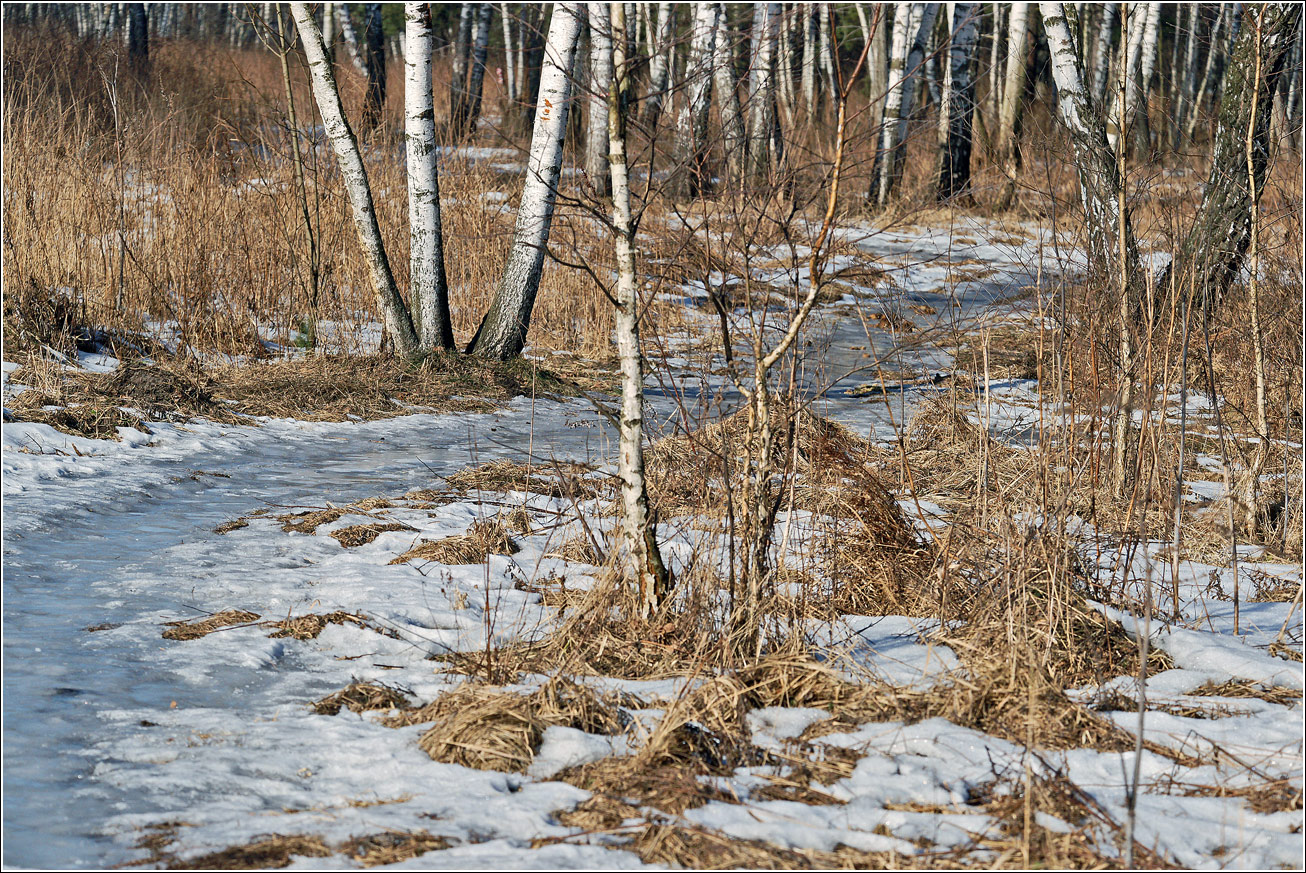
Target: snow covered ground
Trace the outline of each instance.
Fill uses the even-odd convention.
[[[166,832],[170,851],[189,858],[272,834],[311,834],[334,846],[363,835],[424,831],[450,845],[404,862],[407,867],[635,867],[639,858],[558,819],[589,793],[549,777],[566,766],[630,751],[625,740],[550,727],[527,775],[511,775],[434,762],[416,746],[423,727],[386,728],[375,713],[319,715],[309,705],[354,681],[385,683],[425,703],[458,683],[432,655],[484,649],[487,641],[546,634],[556,619],[526,583],[553,573],[583,588],[594,568],[549,556],[569,533],[553,522],[568,502],[518,493],[475,495],[424,510],[407,505],[352,510],[309,534],[284,531],[274,516],[422,489],[469,465],[526,455],[607,464],[612,460],[606,426],[588,403],[518,400],[497,412],[333,424],[278,420],[251,427],[162,423],[119,443],[68,437],[42,425],[6,421],[4,428],[4,862],[10,866],[95,867],[149,859],[141,838]],[[1183,867],[1301,867],[1302,810],[1259,813],[1238,790],[1277,782],[1300,793],[1303,783],[1302,702],[1192,695],[1233,680],[1301,692],[1302,664],[1269,651],[1281,633],[1300,652],[1301,610],[1282,602],[1244,602],[1234,637],[1230,569],[1185,561],[1180,573],[1182,622],[1146,628],[1176,667],[1148,679],[1146,739],[1190,757],[1188,761],[1143,751],[1137,840]],[[721,785],[727,797],[685,812],[681,822],[796,849],[926,852],[980,844],[999,824],[969,801],[1001,776],[1053,770],[1091,798],[1102,818],[1090,827],[1103,854],[1118,852],[1110,824],[1123,822],[1133,752],[1044,752],[1037,760],[1009,742],[937,718],[914,723],[874,722],[820,736],[818,745],[859,755],[851,774],[823,788],[832,802],[816,805],[761,797],[773,766],[741,767]],[[981,226],[875,235],[865,245],[888,264],[896,302],[925,304],[946,318],[992,316],[991,305],[1032,280],[1031,244],[987,245]],[[851,616],[813,631],[814,645],[842,651],[847,670],[917,690],[958,677],[956,654],[931,640],[932,624],[902,616]],[[472,565],[389,564],[416,542],[460,533],[504,503],[529,509],[537,532],[519,537],[520,551]],[[841,314],[836,303],[813,329],[812,385],[857,368],[867,346],[885,348],[895,337]],[[854,375],[827,390],[818,410],[874,438],[889,438],[920,392],[907,392],[889,404],[857,396]],[[769,707],[747,717],[757,746],[781,749],[830,712]],[[1026,428],[1036,385],[1002,385],[989,424],[1009,437]],[[1125,560],[1111,553],[1092,556],[1128,585],[1170,576],[1158,543]],[[313,640],[274,636],[265,622],[338,610],[365,617],[369,624],[330,624]],[[166,622],[200,619],[228,609],[258,616],[192,640],[165,639]],[[626,684],[644,703],[634,721],[652,721],[678,694],[679,683]],[[1299,585],[1300,565],[1244,564],[1241,590],[1251,592],[1267,578]],[[399,526],[356,548],[345,548],[330,533],[378,521]],[[1107,677],[1106,687],[1076,690],[1088,701],[1108,691],[1135,700],[1139,689],[1131,677]],[[922,346],[914,367],[946,367],[948,353]],[[296,866],[354,867],[347,855],[296,859]],[[677,390],[653,397],[658,420],[672,419]],[[993,273],[950,282],[963,257]],[[1135,711],[1105,712],[1128,732],[1138,729]],[[1041,813],[1040,824],[1055,833],[1073,826]],[[1137,635],[1137,618],[1101,607]],[[218,534],[214,528],[244,516],[247,525]]]

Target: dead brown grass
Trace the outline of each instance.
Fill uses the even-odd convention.
[[[255,838],[250,843],[184,859],[170,858],[167,864],[168,869],[192,869],[197,870],[214,869],[237,870],[287,867],[296,857],[315,858],[324,858],[335,854],[330,846],[319,837],[311,835],[285,835],[273,834]]]
[[[325,697],[313,704],[314,711],[321,715],[337,715],[343,707],[357,713],[381,710],[406,710],[410,708],[408,695],[400,689],[382,684],[352,682],[343,689]]]
[[[345,548],[355,548],[372,543],[382,533],[400,531],[415,531],[416,529],[406,524],[398,523],[391,523],[379,524],[370,524],[354,525],[332,531],[330,536],[335,539]]]
[[[386,722],[393,727],[435,722],[419,739],[419,747],[435,760],[476,768],[510,772],[524,772],[530,765],[547,726],[556,725],[572,727],[592,733],[617,734],[625,728],[617,704],[584,687],[563,679],[553,679],[532,694],[520,694],[468,683],[422,707],[402,713]]]
[[[340,847],[340,851],[366,868],[396,863],[420,856],[430,852],[448,848],[451,844],[447,838],[432,835],[424,831],[408,832],[389,831],[366,836],[352,838]]]
[[[518,551],[520,547],[511,537],[503,523],[495,518],[474,521],[464,534],[446,537],[436,541],[424,541],[388,562],[394,564],[432,561],[444,564],[457,565],[477,564],[486,561],[490,554],[510,555]]]
[[[202,619],[191,621],[179,621],[166,623],[168,628],[161,634],[165,639],[181,641],[198,639],[226,627],[252,624],[260,618],[259,614],[237,609],[228,609]]]
[[[300,640],[316,639],[326,627],[332,624],[352,624],[362,627],[368,626],[366,620],[359,616],[341,611],[336,611],[325,614],[308,614],[292,618],[287,618],[272,625],[276,630],[268,636],[272,638],[283,638],[288,637]]]

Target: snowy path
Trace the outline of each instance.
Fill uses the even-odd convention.
[[[426,656],[442,647],[477,649],[488,636],[527,631],[549,620],[537,597],[515,589],[514,578],[559,568],[539,538],[524,538],[521,554],[423,576],[412,567],[388,565],[418,534],[396,530],[356,549],[342,549],[325,526],[314,536],[284,532],[268,517],[221,536],[213,528],[265,506],[278,513],[404,492],[471,465],[524,454],[603,463],[610,459],[606,426],[586,402],[522,401],[485,415],[415,416],[355,425],[271,421],[258,428],[158,425],[152,446],[74,439],[36,425],[4,424],[4,863],[20,867],[100,867],[147,858],[135,843],[161,822],[176,822],[177,847],[189,854],[247,842],[261,833],[310,833],[336,843],[357,835],[425,829],[453,840],[453,848],[415,858],[408,866],[637,866],[636,857],[595,846],[559,844],[532,850],[531,840],[573,834],[552,815],[586,796],[569,785],[435,763],[415,747],[419,728],[389,729],[354,713],[320,716],[305,706],[355,679],[405,687],[424,702],[448,685]],[[760,835],[796,846],[862,842],[871,849],[912,838],[898,820],[919,814],[918,835],[945,844],[954,820],[976,828],[977,817],[886,812],[885,799],[897,791],[910,800],[925,786],[945,799],[985,773],[1003,744],[943,722],[868,726],[838,740],[871,751],[853,776],[832,788],[858,815],[779,802],[703,806],[690,818],[742,837]],[[937,232],[887,234],[868,244],[893,260],[896,302],[925,304],[948,317],[977,317],[1036,272],[1026,250],[976,246],[954,256],[996,266],[995,276],[950,284],[952,238]],[[1177,845],[1190,844],[1194,864],[1222,845],[1256,846],[1237,863],[1272,862],[1291,855],[1291,812],[1244,839],[1215,832],[1242,814],[1233,798],[1193,812],[1210,798],[1147,797]],[[365,613],[399,632],[399,640],[350,625],[330,625],[316,640],[270,639],[267,627],[234,627],[189,642],[162,639],[163,623],[225,609],[247,609],[268,620],[340,609]],[[807,385],[820,387],[886,349],[894,337],[837,314],[814,326]],[[912,393],[891,405],[856,396],[848,387],[874,378],[863,373],[827,391],[817,411],[879,438],[909,415]],[[1257,743],[1283,747],[1269,769],[1300,779],[1299,705],[1258,709]],[[479,511],[470,499],[426,512],[391,513],[428,536],[459,534]],[[1111,786],[1121,758],[1084,751],[1068,762],[1080,784]],[[913,630],[890,619],[873,635],[876,652],[914,658]],[[1186,719],[1148,727],[1179,736],[1211,726]],[[1169,690],[1182,695],[1209,677],[1195,660],[1185,685]],[[946,355],[926,347],[914,366],[946,365]],[[673,418],[673,399],[655,395],[654,407],[663,421]],[[1265,606],[1264,633],[1273,633],[1281,605]],[[1170,762],[1148,756],[1149,777],[1162,778]],[[1271,660],[1290,680],[1301,675],[1299,666]],[[895,838],[870,832],[889,815]],[[903,764],[930,761],[928,779]],[[310,863],[350,866],[340,855]],[[1187,827],[1170,827],[1179,809]],[[1003,426],[1022,426],[1014,412]]]

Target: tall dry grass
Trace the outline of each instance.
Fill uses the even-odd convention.
[[[306,227],[294,182],[285,94],[276,57],[268,50],[239,50],[175,39],[157,42],[149,80],[132,77],[114,46],[16,30],[5,33],[4,200],[5,222],[4,266],[9,313],[55,294],[69,299],[86,327],[158,334],[194,351],[254,356],[266,354],[263,340],[290,346],[314,314],[323,323],[318,340],[326,352],[354,352],[376,347],[373,295],[337,169],[321,131],[303,68],[291,57],[304,158],[311,229]],[[511,243],[514,200],[521,178],[513,143],[499,140],[505,150],[489,162],[447,152],[441,168],[446,255],[455,330],[460,340],[469,339],[491,299]],[[606,299],[584,271],[547,263],[530,335],[535,347],[605,355],[611,326]],[[388,255],[402,289],[407,283],[409,246],[400,100],[391,95],[383,132],[363,145]],[[585,237],[577,245],[600,274],[610,258],[599,240]],[[346,104],[353,110],[362,102],[359,76],[339,65]],[[316,294],[310,279],[310,232],[320,256]],[[402,82],[402,69],[392,63],[390,82]]]

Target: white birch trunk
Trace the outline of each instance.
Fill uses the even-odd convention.
[[[873,184],[870,198],[875,205],[882,207],[886,204],[892,186],[894,170],[894,156],[898,143],[904,132],[903,104],[909,80],[906,70],[913,5],[908,3],[897,3],[895,9],[895,14],[888,66],[888,90],[886,95],[883,122],[877,155],[879,162],[879,172],[873,179]]]
[[[450,318],[443,250],[432,79],[432,58],[433,44],[430,8],[427,3],[405,3],[405,129],[410,238],[410,271],[409,294],[419,343],[424,350],[455,347]]]
[[[773,108],[773,87],[774,52],[779,19],[780,3],[767,3],[761,13],[761,30],[755,35],[749,98],[749,161],[750,173],[755,176],[765,175],[770,166],[770,152],[768,147],[774,123]]]
[[[346,119],[335,79],[317,23],[308,4],[292,2],[291,8],[308,64],[315,97],[326,133],[336,154],[352,210],[359,241],[369,268],[378,309],[397,353],[406,357],[418,351],[417,339],[410,316],[398,291],[383,244],[366,172],[355,136]]]
[[[610,191],[611,181],[609,169],[609,119],[608,96],[613,76],[613,49],[608,3],[592,3],[587,6],[590,41],[590,52],[587,139],[585,169],[587,179],[602,197]]]
[[[1018,164],[1018,151],[1016,141],[1017,124],[1023,104],[1028,34],[1028,3],[1014,3],[1011,8],[1009,20],[1009,32],[998,129],[997,150],[1007,181],[999,208],[1006,209],[1010,207],[1014,194]]]
[[[1117,6],[1111,2],[1103,4],[1101,8],[1102,13],[1097,35],[1092,68],[1092,97],[1097,107],[1105,107],[1106,90],[1114,41],[1114,30]]]
[[[1052,73],[1057,89],[1057,106],[1059,115],[1071,137],[1088,242],[1090,266],[1105,275],[1119,246],[1121,216],[1119,210],[1120,182],[1101,118],[1084,86],[1079,53],[1060,2],[1043,2],[1040,7],[1051,56]],[[1126,257],[1131,267],[1137,262],[1132,240],[1126,226]]]
[[[642,447],[643,373],[639,329],[639,306],[634,249],[634,235],[625,143],[624,91],[628,88],[629,64],[625,47],[625,6],[614,2],[602,17],[611,19],[613,37],[608,43],[615,49],[609,61],[614,69],[608,99],[609,166],[613,196],[614,239],[617,269],[615,328],[622,382],[621,414],[619,420],[619,473],[622,509],[622,548],[631,580],[635,583],[640,618],[647,620],[660,606],[667,593],[668,576],[656,540],[656,530],[649,510]],[[696,10],[696,29],[705,12],[714,19],[715,9],[705,3]]]
[[[512,34],[512,23],[508,3],[502,2],[500,6],[504,47],[504,70],[506,81],[507,98],[509,103],[515,103],[518,99],[515,63]]]
[[[804,26],[803,33],[802,77],[801,81],[803,97],[809,114],[816,104],[817,50],[819,31],[817,4],[802,4]]]
[[[673,4],[669,2],[659,2],[655,37],[651,39],[649,69],[649,93],[644,105],[642,122],[651,129],[655,126],[660,115],[668,83],[669,63],[669,55],[674,14]]]
[[[1160,2],[1147,3],[1145,14],[1141,14],[1143,21],[1143,32],[1139,50],[1138,77],[1132,110],[1134,118],[1134,148],[1138,154],[1147,154],[1150,148],[1149,96],[1158,53]]]
[[[833,55],[833,42],[830,23],[829,3],[816,3],[819,18],[820,36],[818,55],[819,66],[821,71],[826,93],[834,94],[837,89],[832,61]]]
[[[677,185],[680,194],[694,196],[702,192],[707,185],[705,163],[715,40],[719,10],[718,4],[703,3],[696,6],[689,55],[685,73],[686,99],[678,120],[677,135],[677,176],[684,181]]]
[[[1179,82],[1175,102],[1170,132],[1170,145],[1173,150],[1182,150],[1186,145],[1184,138],[1187,119],[1197,87],[1197,38],[1201,20],[1200,5],[1195,3],[1188,7],[1188,27],[1185,43],[1185,49],[1180,67],[1174,73]]]
[[[970,170],[973,138],[972,129],[974,106],[974,58],[978,44],[979,5],[972,3],[951,3],[951,34],[946,77],[946,98],[941,102],[940,117],[948,119],[942,142],[939,182],[937,190],[938,199],[944,201],[968,194],[970,186]]]
[[[486,2],[477,4],[476,23],[471,47],[467,89],[464,106],[465,110],[458,126],[458,136],[471,136],[475,134],[479,119],[482,101],[486,60],[488,56],[488,44],[494,4]]]
[[[714,86],[721,119],[723,146],[726,159],[728,176],[734,184],[742,179],[744,151],[746,142],[742,113],[739,100],[734,62],[734,39],[730,30],[724,4],[718,3],[716,35],[714,49],[713,70]]]
[[[514,240],[505,271],[498,285],[493,302],[467,351],[478,356],[507,361],[521,354],[537,293],[548,241],[562,163],[563,147],[570,101],[569,73],[572,69],[585,10],[581,3],[558,3],[554,5],[545,46],[525,181],[517,216]]]
[[[348,3],[336,3],[337,20],[342,38],[351,62],[360,75],[367,77],[368,73],[359,38],[352,19],[352,4]]]
[[[335,46],[337,39],[337,24],[335,3],[324,3],[322,10],[322,31],[328,59],[334,64],[335,58]]]

